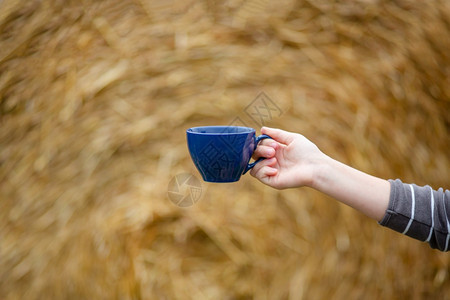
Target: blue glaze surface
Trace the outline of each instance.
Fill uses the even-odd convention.
[[[266,135],[262,135],[255,139],[255,132],[254,128],[234,126],[206,126],[204,127],[195,127],[191,128],[186,131],[188,148],[192,159],[196,167],[200,173],[204,181],[211,182],[234,182],[239,180],[242,174],[244,174],[254,166],[260,159],[253,163],[249,164],[252,155],[259,141],[270,137]]]

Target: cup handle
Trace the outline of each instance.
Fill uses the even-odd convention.
[[[246,168],[242,174],[245,174],[251,169],[259,162],[265,159],[264,157],[259,157],[255,162],[251,163],[248,164]],[[260,141],[261,141],[265,139],[273,139],[269,136],[264,134],[259,136],[255,139],[255,146],[253,151],[255,151]]]

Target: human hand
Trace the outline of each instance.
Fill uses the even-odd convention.
[[[264,127],[260,131],[274,139],[267,139],[262,141],[255,151],[254,158],[261,157],[267,158],[256,164],[250,173],[262,182],[272,187],[279,189],[306,186],[311,187],[357,210],[378,221],[383,217],[388,206],[390,194],[390,183],[386,180],[375,177],[360,171],[335,160],[321,152],[316,145],[302,135],[281,130]]]
[[[312,186],[316,170],[320,163],[326,156],[319,149],[316,145],[300,134],[289,132],[283,130],[263,127],[260,133],[268,135],[274,140],[266,139],[260,143],[255,151],[254,158],[261,157],[267,157],[260,162],[251,170],[250,174],[265,184],[278,189],[306,186]]]

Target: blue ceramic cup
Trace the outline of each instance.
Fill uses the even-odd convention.
[[[197,127],[191,128],[186,131],[188,148],[192,159],[196,167],[202,176],[204,181],[211,182],[234,182],[239,180],[241,176],[247,172],[257,164],[263,157],[252,163],[249,162],[259,142],[262,140],[270,137],[266,135],[255,137],[255,131],[253,128],[234,126],[207,126],[203,127]]]

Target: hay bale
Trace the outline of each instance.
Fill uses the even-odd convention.
[[[283,110],[280,117],[272,119],[268,124],[305,134],[330,155],[374,175],[439,186],[449,186],[450,103],[449,66],[450,5],[445,1],[422,2],[400,1],[285,1],[277,6],[268,1],[81,1],[0,1],[0,295],[1,299],[76,298],[210,299],[237,298],[273,299],[326,298],[433,298],[450,293],[449,256],[382,228],[360,215],[311,190],[274,191],[245,175],[240,182],[232,185],[203,184],[203,198],[193,207],[181,210],[167,199],[167,185],[173,176],[184,171],[197,174],[186,150],[184,130],[195,125],[228,124],[237,118],[251,127],[260,126],[244,112],[262,90]]]

